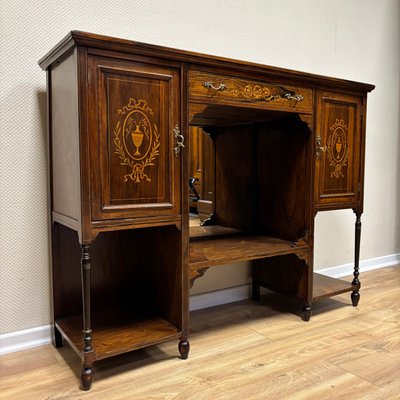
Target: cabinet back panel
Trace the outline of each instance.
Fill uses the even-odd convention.
[[[286,240],[298,240],[310,227],[310,210],[309,197],[312,191],[310,187],[310,153],[311,133],[304,122],[292,115],[284,119],[257,124],[232,126],[219,129],[215,139],[215,220],[216,224],[242,230],[256,231]]]
[[[291,120],[267,123],[258,126],[258,140],[257,147],[258,151],[257,174],[257,230],[287,240],[298,240],[309,227],[309,212],[310,208],[308,198],[310,189],[307,184],[309,179],[309,170],[307,162],[307,151],[311,138],[311,133],[303,122],[291,118]]]
[[[254,125],[247,126],[233,126],[221,129],[215,141],[216,151],[215,173],[216,181],[216,202],[215,207],[217,224],[243,230],[248,230],[252,228],[253,206],[253,175],[252,171],[254,170],[252,153],[253,147],[253,137]]]
[[[264,259],[256,260],[252,261],[252,275],[253,281],[262,286],[265,286],[283,293],[289,293],[304,299],[306,299],[311,288],[311,284],[308,278],[310,268],[305,261],[292,254]]]

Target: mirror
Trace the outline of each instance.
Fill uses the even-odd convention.
[[[214,151],[211,137],[205,132],[203,128],[195,126],[190,126],[189,133],[190,144],[189,167],[188,175],[189,179],[189,198],[190,226],[198,226],[203,222],[208,219],[213,212],[214,190]]]

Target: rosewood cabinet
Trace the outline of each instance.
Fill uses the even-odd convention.
[[[91,388],[94,363],[98,360],[169,340],[178,340],[181,358],[187,358],[189,351],[189,286],[211,267],[246,260],[252,262],[253,298],[258,300],[262,286],[301,298],[303,305],[303,320],[310,319],[313,301],[350,291],[353,305],[359,302],[359,255],[363,193],[366,99],[373,85],[320,76],[86,33],[73,31],[38,62],[47,71],[51,237],[55,346],[69,343],[82,360],[81,387],[86,390]],[[356,212],[354,276],[351,282],[324,277],[313,272],[314,220],[317,211],[350,208]]]

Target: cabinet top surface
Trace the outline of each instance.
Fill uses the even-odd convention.
[[[206,67],[227,68],[233,70],[237,70],[245,71],[250,74],[265,74],[275,78],[283,78],[314,85],[319,85],[331,87],[337,87],[364,92],[371,92],[376,86],[369,84],[329,77],[265,65],[261,64],[199,53],[160,46],[95,34],[78,31],[72,31],[66,36],[43,57],[38,62],[41,68],[45,70],[72,48],[78,46],[94,49],[99,49],[129,54],[133,54],[152,57],[190,64],[200,67]]]

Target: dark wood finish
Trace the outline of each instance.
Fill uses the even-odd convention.
[[[215,128],[242,125],[240,126],[246,125],[287,118],[292,113],[275,110],[271,110],[267,111],[259,108],[243,108],[241,104],[234,106],[230,105],[212,104],[202,104],[191,102],[189,105],[189,121],[191,125],[207,127],[206,129],[213,127],[215,132],[219,132]]]
[[[90,245],[82,245],[81,268],[82,290],[83,318],[83,342],[82,359],[81,382],[82,390],[88,390],[91,388],[94,372],[93,368],[94,354],[92,344],[91,312],[91,273],[90,250]]]
[[[306,306],[311,307],[312,299],[309,295],[311,291],[312,296],[312,280],[309,279],[310,261],[310,255],[308,251],[308,246],[303,246],[296,252],[288,253],[282,256],[276,256],[266,259],[257,259],[252,262],[253,292],[255,295],[255,299],[259,298],[259,286],[265,287],[279,292],[285,294],[301,298]]]
[[[337,295],[351,291],[355,288],[354,284],[340,279],[333,278],[323,275],[314,272],[313,301],[317,301],[326,298],[332,297],[333,295]]]
[[[240,79],[236,76],[231,76],[196,70],[192,70],[189,74],[189,85],[190,101],[204,101],[208,104],[212,103],[233,104],[242,103],[243,106],[301,112],[311,111],[313,102],[313,89],[288,86],[285,82],[272,84],[267,82],[257,81],[246,79]],[[297,100],[295,96],[300,96]]]
[[[53,329],[54,333],[54,339],[53,339],[55,347],[58,348],[62,347],[63,345],[63,337],[62,335],[56,327],[54,325]]]
[[[199,200],[197,203],[197,209],[198,215],[200,222],[203,225],[208,223],[206,222],[212,220],[214,213],[214,208],[213,201],[205,200]]]
[[[179,71],[171,68],[153,66],[102,57],[90,56],[88,65],[90,77],[89,81],[91,106],[96,113],[96,118],[92,117],[93,132],[98,125],[98,134],[92,138],[91,148],[101,149],[101,152],[93,152],[91,165],[93,186],[92,219],[99,220],[151,215],[180,214],[180,189],[179,158],[174,155],[175,139],[173,131],[176,124],[180,129],[179,106],[180,102],[179,83]]]
[[[195,269],[220,265],[241,261],[259,259],[270,257],[278,254],[280,255],[296,253],[307,248],[307,245],[301,246],[297,246],[292,242],[261,235],[242,233],[233,233],[235,234],[223,236],[216,236],[205,238],[199,238],[190,242],[190,256],[189,263],[191,269]]]
[[[214,164],[215,157],[213,144],[210,135],[208,134],[199,127],[191,126],[189,130],[190,143],[189,168],[189,177],[192,181],[193,190],[189,191],[190,206],[190,210],[202,215],[201,220],[206,219],[213,211],[213,204],[215,188],[215,182],[214,173],[215,169]],[[208,214],[206,217],[202,214]]]
[[[181,332],[176,327],[167,321],[159,317],[134,316],[131,312],[116,310],[110,310],[106,312],[97,313],[93,315],[93,348],[95,349],[94,360],[99,360],[130,351],[163,342],[168,340],[180,338]],[[81,346],[82,340],[80,333],[80,328],[82,324],[82,315],[77,315],[56,321],[56,326],[63,334],[71,346],[78,355],[82,356]]]
[[[268,73],[272,75],[274,80],[281,78],[286,81],[303,82],[310,84],[318,84],[328,88],[333,87],[337,89],[369,92],[374,89],[374,85],[341,79],[329,77],[297,71],[238,60],[187,51],[144,43],[85,32],[77,31],[71,31],[55,46],[45,55],[38,61],[42,69],[46,69],[50,66],[69,50],[76,45],[88,47],[94,49],[107,49],[131,55],[151,56],[172,61],[184,62],[196,65],[213,67],[217,66],[221,69],[230,68],[238,73],[246,76],[251,75],[260,75]]]
[[[311,304],[308,304],[308,303],[304,305],[303,309],[302,316],[301,316],[304,321],[307,322],[310,320],[312,313],[312,311]]]
[[[190,207],[190,211],[197,210],[197,201],[201,198],[202,188],[202,182],[201,178],[202,172],[202,164],[203,142],[203,135],[200,127],[190,127],[189,132],[190,148],[189,167],[188,171],[189,179],[192,179],[191,184],[193,189],[189,191]]]
[[[243,233],[241,230],[235,229],[223,226],[217,225],[212,225],[208,226],[190,226],[190,238],[192,239],[202,237],[210,237],[225,236],[239,233],[239,234]]]
[[[361,286],[359,279],[359,259],[360,251],[361,229],[361,211],[355,211],[356,215],[355,232],[355,244],[354,267],[354,278],[352,282],[353,288],[351,295],[352,304],[356,307],[358,304],[360,299],[360,295],[359,290]]]
[[[285,259],[285,255],[295,256],[289,262],[290,271],[284,269],[285,264],[275,270],[281,273],[276,276],[275,283],[271,283],[274,277],[265,275],[257,275],[256,269],[253,267],[253,299],[259,298],[259,286],[266,286],[285,293],[298,295],[304,299],[308,299],[308,292],[312,286],[307,278],[308,268],[298,269],[296,261],[308,254],[308,244],[297,245],[296,243],[266,236],[242,232],[235,230],[231,232],[222,233],[211,237],[203,237],[193,238],[190,243],[190,256],[189,261],[191,285],[211,267],[242,261],[252,261],[259,265],[273,262],[277,259],[280,264]],[[265,269],[272,272],[272,269]]]
[[[215,204],[215,209],[216,215],[215,219],[217,224],[243,230],[248,230],[252,228],[253,217],[254,213],[253,190],[255,177],[253,173],[252,154],[254,143],[253,126],[233,126],[225,128],[221,128],[216,137],[215,142],[215,179],[216,183]]]
[[[51,89],[49,105],[52,113],[51,124],[52,135],[51,146],[52,157],[58,162],[53,162],[51,168],[52,178],[52,212],[54,220],[61,222],[78,231],[81,219],[80,198],[79,141],[78,83],[78,76],[76,67],[78,54],[75,50],[65,58],[62,63],[57,63],[53,66],[51,76]]]
[[[210,201],[212,204],[215,200],[215,153],[213,143],[213,132],[208,132],[203,130],[202,139],[202,145],[201,172],[201,186],[200,197],[202,201]]]
[[[311,228],[310,210],[311,212],[310,198],[313,194],[311,183],[311,171],[309,167],[312,142],[312,135],[306,124],[297,118],[290,117],[286,119],[257,125],[257,142],[255,146],[257,156],[256,189],[255,201],[256,207],[254,218],[258,230],[283,239],[296,241],[305,235]]]
[[[182,247],[179,240],[181,232],[173,226],[157,227],[101,233],[90,247],[90,262],[94,267],[89,270],[88,246],[83,244],[82,261],[82,272],[84,293],[81,298],[80,260],[81,250],[76,232],[56,222],[53,232],[53,242],[55,246],[53,251],[54,291],[54,310],[57,326],[68,343],[75,347],[75,351],[82,357],[84,377],[87,381],[96,360],[166,340],[188,337],[188,298],[182,294],[188,291],[188,281],[183,279]],[[87,340],[91,336],[91,352],[82,336],[82,329]],[[148,337],[142,344],[140,337]],[[149,335],[153,328],[155,334]]]
[[[361,117],[362,105],[362,97],[333,92],[321,91],[319,97],[317,115],[316,158],[316,205],[318,209],[343,208],[351,208],[360,205],[362,188],[361,179],[361,163],[364,139],[361,133],[362,125]]]
[[[375,86],[360,83],[86,33],[73,31],[38,62],[47,72],[48,95],[49,161],[53,296],[56,346],[61,346],[64,338],[82,359],[81,387],[90,390],[95,360],[173,339],[179,339],[178,350],[184,360],[189,354],[189,272],[192,283],[210,267],[236,261],[253,260],[253,298],[259,299],[261,285],[303,299],[303,319],[310,319],[313,301],[351,290],[353,305],[357,305],[359,297],[359,256],[364,177],[366,96]],[[313,275],[314,217],[319,210],[352,208],[357,215],[354,279],[351,285]],[[202,218],[207,226],[189,230],[189,175],[198,179]],[[196,139],[188,140],[190,129],[197,130]]]
[[[182,359],[187,359],[190,349],[190,345],[188,340],[186,339],[181,339],[178,346],[180,354]]]

